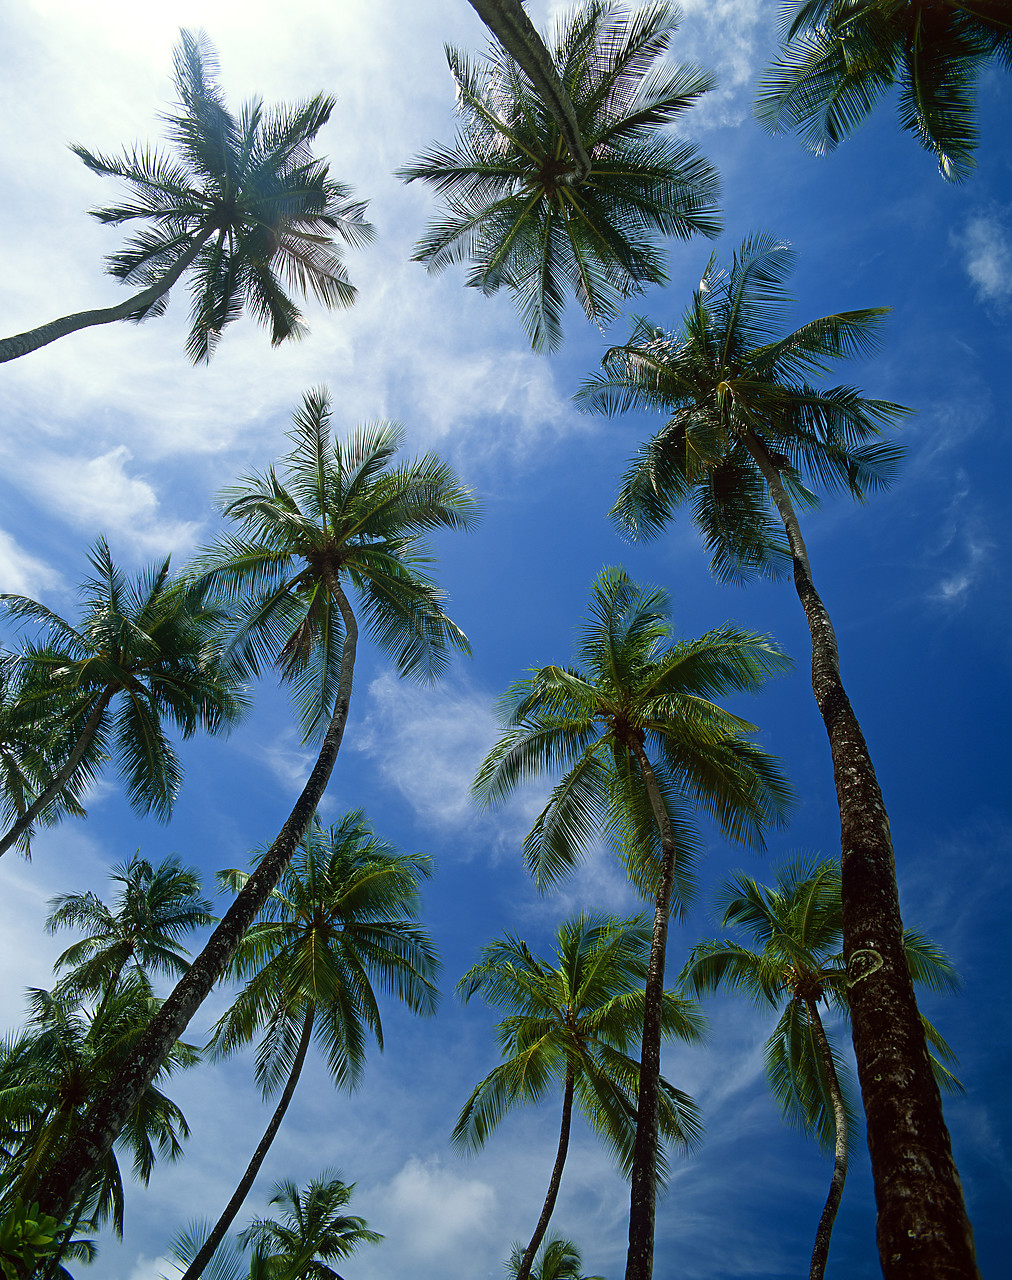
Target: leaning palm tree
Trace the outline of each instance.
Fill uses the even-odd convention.
[[[232,600],[236,623],[229,656],[235,667],[255,675],[271,663],[291,685],[306,738],[320,740],[319,754],[290,815],[205,946],[170,996],[132,1059],[91,1110],[77,1142],[39,1188],[40,1205],[59,1218],[81,1180],[109,1148],[144,1085],[223,972],[309,828],[333,770],[349,713],[359,626],[348,588],[378,645],[393,657],[402,675],[433,680],[444,670],[451,645],[467,652],[467,639],[442,610],[443,596],[427,571],[432,559],[426,537],[434,528],[466,529],[477,518],[476,500],[434,453],[397,464],[402,432],[388,424],[364,428],[342,443],[330,436],[330,407],[324,391],[308,394],[290,433],[293,446],[281,474],[273,467],[264,475],[254,473],[225,495],[225,515],[239,526],[239,536],[223,536],[201,561],[204,582]]]
[[[897,104],[901,128],[915,134],[921,146],[936,155],[942,175],[957,182],[971,175],[978,138],[974,94],[978,74],[992,58],[1012,69],[1012,12],[1006,0],[914,0],[793,0],[784,6],[783,55],[761,77],[755,114],[770,132],[797,130],[806,147],[822,155],[855,130],[885,93],[899,84]]]
[[[557,929],[554,961],[534,955],[523,940],[510,936],[492,943],[458,983],[458,993],[465,1002],[478,992],[508,1014],[496,1029],[504,1062],[477,1085],[460,1114],[451,1141],[463,1150],[480,1149],[508,1110],[524,1103],[538,1103],[560,1083],[563,1090],[562,1119],[557,1153],[541,1215],[527,1247],[521,1250],[516,1280],[527,1280],[553,1213],[568,1152],[574,1102],[628,1171],[634,1154],[640,1067],[627,1051],[641,1038],[652,928],[644,915],[624,920],[585,913],[562,922]],[[658,1125],[661,1136],[687,1150],[701,1137],[702,1128],[695,1102],[660,1077],[658,1099]],[[661,1034],[691,1042],[702,1041],[702,1021],[694,1004],[666,991],[662,995]]]
[[[67,750],[51,779],[0,839],[0,855],[29,835],[33,824],[94,773],[98,760],[115,749],[133,809],[168,821],[182,778],[182,769],[164,722],[172,722],[185,739],[200,729],[212,734],[228,732],[247,710],[247,692],[222,660],[218,638],[225,614],[201,586],[171,576],[169,557],[149,567],[132,583],[113,561],[107,543],[100,537],[88,558],[95,573],[81,584],[82,614],[76,626],[34,599],[8,593],[0,594],[0,603],[9,615],[38,629],[42,643],[25,643],[21,656],[28,671],[19,690],[22,716],[34,713],[54,723],[55,738]]]
[[[679,979],[683,989],[697,996],[725,987],[749,995],[757,1006],[777,1009],[781,1016],[766,1045],[766,1071],[770,1087],[786,1119],[834,1151],[834,1173],[817,1231],[810,1266],[810,1280],[823,1280],[833,1227],[847,1176],[850,1134],[855,1122],[845,1066],[819,1011],[823,1002],[845,1017],[849,1009],[847,973],[841,952],[842,922],[839,860],[801,859],[778,870],[775,887],[769,888],[742,874],[724,883],[719,893],[723,924],[745,931],[758,951],[730,939],[707,940],[695,945]],[[905,934],[907,960],[913,979],[933,990],[955,990],[959,983],[950,962],[933,943],[909,929]],[[941,1061],[933,1060],[941,1083],[959,1088],[943,1061],[954,1062],[952,1051],[926,1020],[925,1029]]]
[[[546,1241],[531,1271],[531,1280],[604,1280],[604,1276],[583,1276],[581,1253],[573,1241],[554,1235]],[[505,1264],[507,1275],[511,1280],[518,1280],[525,1255],[524,1247],[519,1243],[514,1246],[510,1259]]]
[[[438,996],[433,981],[439,966],[431,940],[416,924],[419,880],[432,874],[428,856],[403,854],[376,836],[361,811],[353,811],[327,830],[316,819],[261,913],[262,918],[246,933],[229,967],[229,975],[247,984],[216,1026],[208,1048],[215,1058],[229,1055],[261,1035],[255,1075],[264,1097],[282,1093],[264,1134],[225,1209],[185,1273],[185,1280],[197,1280],[245,1201],[291,1102],[314,1036],[324,1045],[329,1071],[338,1087],[354,1088],[362,1076],[368,1034],[383,1048],[382,1024],[373,983],[403,1000],[414,1013],[433,1014]],[[223,884],[237,892],[248,882],[249,875],[233,869],[219,874]]]
[[[667,4],[653,4],[629,13],[611,3],[589,0],[561,21],[551,45],[558,74],[572,104],[591,164],[584,177],[551,112],[513,58],[494,43],[482,65],[474,65],[460,50],[447,50],[464,125],[452,147],[436,145],[399,173],[407,181],[426,180],[446,199],[446,214],[430,226],[413,255],[435,272],[462,259],[472,263],[468,284],[490,294],[505,286],[512,294],[534,349],[555,349],[562,340],[561,320],[567,291],[573,291],[591,321],[600,325],[617,317],[626,296],[667,278],[659,236],[715,235],[719,229],[715,205],[718,175],[694,147],[663,129],[712,86],[712,77],[697,68],[663,65],[662,60],[677,25],[677,11]]]
[[[591,613],[580,635],[576,667],[546,666],[512,687],[499,703],[503,736],[484,761],[473,790],[483,804],[499,804],[526,779],[540,772],[564,772],[524,844],[528,865],[541,887],[558,878],[581,857],[596,832],[607,834],[637,889],[654,900],[655,910],[645,998],[635,1145],[631,1164],[632,1194],[628,1280],[649,1280],[652,1268],[665,955],[670,914],[683,908],[692,891],[692,863],[700,848],[688,812],[700,807],[730,840],[762,847],[762,828],[783,820],[791,793],[777,762],[750,739],[756,727],[717,706],[712,699],[734,692],[755,692],[789,663],[768,639],[727,626],[670,646],[669,601],[664,590],[638,588],[621,569],[605,569],[594,584]]]
[[[327,162],[312,157],[311,145],[333,111],[334,99],[321,94],[300,104],[266,111],[258,98],[246,103],[237,117],[227,108],[216,80],[217,58],[205,34],[182,31],[174,54],[177,108],[165,117],[175,156],[136,146],[117,157],[102,156],[76,144],[72,149],[95,174],[123,179],[131,193],[126,202],[91,211],[104,224],[142,223],[141,229],[108,261],[108,271],[125,284],[143,287],[134,295],[115,306],[72,314],[0,342],[0,363],[17,358],[81,329],[121,320],[139,321],[164,312],[172,285],[190,271],[191,323],[186,349],[193,362],[209,359],[222,330],[247,308],[258,322],[270,327],[272,344],[303,336],[307,330],[288,290],[311,293],[327,307],[351,305],[355,296],[334,237],[354,246],[371,240],[374,230],[363,218],[365,204],[351,200],[348,187],[329,178]]]
[[[818,505],[810,485],[841,489],[858,499],[889,481],[900,451],[882,432],[910,412],[897,404],[863,397],[851,386],[825,388],[811,385],[835,361],[874,350],[884,310],[860,310],[825,316],[781,337],[792,251],[766,234],[748,238],[725,269],[712,257],[679,329],[668,333],[640,319],[629,343],[604,355],[604,371],[588,381],[579,395],[584,405],[610,414],[637,406],[658,409],[670,416],[656,436],[643,446],[627,473],[613,513],[621,529],[634,538],[655,536],[687,502],[720,578],[727,580],[793,569],[794,583],[812,633],[812,689],[830,741],[841,821],[844,948],[851,982],[851,1018],[879,1208],[879,1248],[887,1276],[923,1277],[942,1258],[961,1275],[976,1275],[970,1230],[905,955],[890,825],[870,754],[842,680],[836,634],[814,580],[796,509]]]
[[[50,900],[45,927],[49,934],[66,927],[85,930],[87,934],[65,950],[54,963],[54,970],[68,969],[58,984],[59,993],[76,997],[101,996],[100,1008],[113,994],[127,965],[142,974],[165,973],[179,977],[188,968],[189,954],[179,940],[184,934],[214,922],[210,903],[202,895],[200,877],[195,868],[184,867],[176,856],[165,857],[155,866],[137,854],[129,862],[112,867],[111,879],[122,886],[111,909],[92,892],[59,895]]]

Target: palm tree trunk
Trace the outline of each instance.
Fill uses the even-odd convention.
[[[808,620],[812,642],[812,688],[829,737],[841,820],[843,934],[853,1038],[865,1112],[878,1211],[878,1247],[885,1280],[979,1280],[970,1227],[906,959],[889,821],[866,742],[843,686],[836,638],[828,612],[813,583],[808,555],[791,501],[763,442],[750,432],[742,438],[766,481],[785,528],[793,558],[795,586]]]
[[[30,353],[62,337],[85,328],[129,319],[139,312],[144,311],[171,289],[174,284],[194,260],[211,232],[206,232],[193,242],[175,263],[152,285],[115,306],[76,313],[55,320],[31,330],[0,340],[0,364]]]
[[[293,1095],[301,1073],[311,1040],[316,1004],[310,1002],[290,1076],[270,1122],[238,1186],[206,1240],[183,1275],[182,1280],[198,1280],[246,1199],[283,1119]]]
[[[557,1154],[542,1212],[534,1233],[523,1257],[515,1280],[528,1280],[537,1251],[547,1230],[556,1202],[569,1145],[573,1102],[575,1086],[575,1076],[571,1066],[567,1070],[564,1092],[561,1130]]]
[[[590,173],[591,167],[570,97],[562,83],[550,54],[541,37],[518,0],[469,0],[472,6],[503,48],[520,66],[530,81],[536,93],[557,124],[574,163],[574,171],[568,178],[573,185],[585,180]]]
[[[338,754],[349,713],[358,631],[355,615],[334,574],[329,574],[327,584],[340,609],[346,629],[335,706],[319,755],[305,786],[282,829],[207,942],[160,1009],[128,1058],[90,1109],[69,1146],[41,1184],[37,1196],[41,1209],[61,1221],[113,1144],[129,1114],[196,1011],[221,976],[244,935],[269,896],[305,834],[324,793]]]
[[[36,819],[60,793],[72,778],[89,746],[93,742],[114,692],[108,688],[101,696],[81,731],[81,735],[64,764],[52,780],[6,834],[0,840],[0,856],[8,850],[31,826]]]
[[[834,1170],[829,1192],[817,1230],[810,1267],[810,1280],[823,1280],[833,1228],[842,1196],[848,1169],[848,1127],[841,1089],[829,1043],[815,1001],[805,1001],[825,1069],[834,1119]]]
[[[631,1175],[631,1198],[626,1280],[651,1280],[654,1245],[661,1035],[666,947],[674,879],[675,843],[669,816],[661,791],[641,742],[634,738],[631,747],[639,765],[660,835],[662,853],[660,881],[657,892],[651,945],[645,989],[644,1016],[637,1109],[637,1121]]]

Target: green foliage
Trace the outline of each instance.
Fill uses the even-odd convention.
[[[278,1280],[333,1280],[334,1273],[326,1264],[332,1261],[349,1257],[364,1243],[379,1244],[384,1237],[368,1228],[365,1220],[341,1212],[349,1203],[355,1184],[344,1184],[338,1175],[328,1172],[313,1181],[302,1191],[291,1179],[276,1184],[269,1204],[282,1206],[281,1219],[256,1219],[239,1237],[240,1246],[263,1256],[268,1274]]]
[[[561,320],[566,294],[572,290],[590,320],[600,325],[617,317],[625,297],[667,279],[658,236],[714,235],[720,230],[715,207],[719,179],[703,156],[665,127],[682,115],[715,81],[699,68],[674,66],[663,60],[679,20],[675,7],[658,2],[627,12],[618,5],[590,0],[562,18],[549,44],[561,83],[571,102],[592,169],[582,178],[556,121],[517,63],[496,43],[478,64],[456,49],[446,50],[464,123],[453,146],[436,145],[399,173],[406,181],[425,180],[446,200],[445,217],[430,225],[414,256],[435,272],[462,259],[472,264],[467,283],[490,295],[505,286],[511,293],[534,349],[555,349],[562,340]]]
[[[536,1258],[531,1273],[531,1280],[605,1280],[599,1276],[584,1276],[582,1272],[582,1258],[579,1250],[573,1241],[557,1236],[552,1236],[544,1242]],[[512,1255],[505,1265],[506,1275],[515,1279],[519,1274],[524,1254],[524,1247],[518,1243],[513,1246]]]
[[[37,1203],[26,1204],[16,1196],[0,1219],[0,1268],[5,1280],[19,1280],[34,1273],[42,1263],[53,1256],[57,1249],[60,1226],[56,1219],[40,1213]]]

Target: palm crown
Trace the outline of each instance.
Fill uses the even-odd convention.
[[[289,1179],[275,1185],[270,1204],[282,1207],[280,1219],[256,1219],[239,1237],[240,1247],[253,1249],[265,1259],[267,1275],[297,1276],[300,1280],[334,1280],[336,1273],[326,1264],[330,1261],[350,1257],[362,1243],[379,1243],[384,1237],[369,1229],[364,1218],[343,1214],[356,1184],[345,1184],[336,1176],[326,1173],[302,1189]]]
[[[1012,69],[1012,20],[1006,0],[906,0],[794,0],[785,7],[783,56],[762,77],[755,110],[759,121],[773,132],[796,128],[806,146],[819,155],[830,150],[862,123],[881,96],[896,84],[900,85],[897,105],[901,128],[915,134],[921,146],[936,155],[943,176],[958,182],[972,173],[977,137],[974,100],[975,81],[983,64],[993,56]]]
[[[629,14],[611,4],[590,0],[560,22],[551,45],[560,80],[571,101],[592,169],[582,179],[554,118],[516,62],[496,44],[478,66],[456,50],[447,50],[465,124],[452,147],[435,146],[399,173],[408,181],[424,179],[446,198],[446,217],[430,225],[414,256],[435,271],[462,259],[473,264],[467,283],[490,294],[505,286],[512,294],[534,348],[558,347],[565,296],[571,288],[590,320],[601,325],[616,316],[626,295],[667,279],[657,235],[717,234],[717,174],[693,147],[664,133],[663,127],[684,112],[714,82],[698,68],[659,65],[677,25],[676,9],[655,3]]]

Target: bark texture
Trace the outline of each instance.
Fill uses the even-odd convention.
[[[281,1124],[299,1080],[311,1040],[316,1006],[311,1002],[305,1016],[302,1032],[290,1075],[275,1111],[235,1191],[206,1240],[183,1275],[182,1280],[197,1280],[203,1273],[210,1259],[244,1203]]]
[[[534,1233],[523,1256],[516,1280],[528,1280],[537,1251],[547,1230],[556,1203],[569,1145],[575,1082],[574,1072],[570,1068],[567,1072],[564,1092],[562,1118],[557,1154],[542,1212]]]
[[[807,551],[795,512],[778,472],[761,440],[750,433],[743,439],[765,479],[785,527],[793,560],[795,586],[807,618],[812,641],[812,688],[829,737],[841,822],[843,937],[854,1046],[865,1113],[878,1213],[878,1246],[884,1280],[979,1280],[970,1227],[906,959],[889,821],[865,739],[841,680],[837,642],[829,614],[813,583]]]
[[[344,618],[345,639],[334,711],[314,768],[286,823],[215,930],[102,1095],[98,1096],[71,1142],[40,1185],[37,1197],[41,1210],[62,1221],[86,1186],[95,1167],[104,1159],[145,1088],[150,1084],[167,1054],[224,971],[241,940],[278,881],[305,834],[327,786],[341,744],[349,710],[358,630],[351,606],[333,575],[329,585]]]
[[[840,1085],[829,1043],[815,1001],[806,1001],[808,1012],[826,1072],[834,1118],[834,1170],[828,1195],[817,1230],[810,1267],[810,1280],[823,1280],[833,1228],[841,1200],[848,1169],[849,1149],[847,1119]]]

